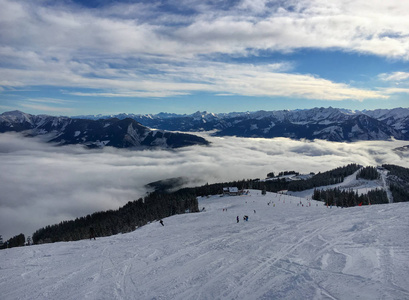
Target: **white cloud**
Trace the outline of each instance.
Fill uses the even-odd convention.
[[[18,105],[22,109],[26,108],[38,110],[48,112],[64,114],[68,113],[73,111],[73,108],[68,107],[76,103],[76,101],[65,100],[52,98],[40,98],[36,99],[34,98],[30,98],[22,101],[17,101]]]
[[[307,47],[316,48],[331,48],[335,47],[348,51],[354,51],[407,59],[409,43],[408,30],[409,21],[406,14],[409,5],[403,1],[362,1],[340,1],[328,3],[322,0],[279,2],[275,5],[262,1],[242,1],[236,7],[232,6],[227,10],[213,6],[207,7],[191,1],[185,2],[186,10],[197,10],[195,15],[178,14],[179,24],[169,23],[164,20],[158,25],[156,18],[160,13],[171,16],[177,14],[170,11],[160,12],[157,4],[123,4],[113,5],[101,10],[91,10],[72,8],[65,6],[42,6],[38,2],[12,1],[2,0],[0,17],[2,28],[2,44],[19,49],[41,50],[47,54],[63,52],[79,55],[80,53],[105,54],[143,54],[193,57],[200,54],[225,53],[244,53],[250,49],[264,49],[286,51]]]
[[[383,91],[384,94],[409,94],[409,87],[407,88],[402,88],[394,87],[396,88],[390,87],[392,88],[384,88]]]
[[[67,100],[52,98],[37,98],[39,99],[33,98],[28,99],[26,100],[32,102],[36,103],[40,103],[57,104],[62,104],[75,103],[76,101]]]
[[[284,51],[290,51],[302,48],[316,48],[320,49],[337,48],[349,52],[369,53],[383,56],[409,59],[408,52],[408,21],[404,12],[408,8],[408,4],[396,1],[389,3],[373,2],[369,5],[364,1],[340,1],[328,3],[321,1],[292,1],[287,3],[281,2],[281,7],[273,6],[271,10],[266,10],[263,15],[250,14],[223,14],[219,12],[202,15],[188,26],[179,28],[175,34],[189,46],[200,45],[203,52],[216,52],[231,53],[243,51],[247,49],[264,49]]]
[[[208,91],[220,94],[233,94],[255,96],[277,96],[327,100],[387,98],[378,91],[354,88],[342,83],[334,82],[308,74],[294,74],[284,69],[273,69],[269,66],[252,66],[248,64],[215,64],[211,57],[220,54],[239,56],[253,55],[262,50],[286,52],[309,48],[320,49],[337,49],[349,52],[367,53],[401,59],[409,59],[409,20],[406,15],[409,5],[403,1],[340,1],[330,3],[321,0],[309,1],[282,1],[271,3],[264,1],[242,1],[226,10],[226,3],[205,4],[199,1],[183,1],[183,9],[194,13],[162,12],[159,4],[112,4],[99,10],[82,8],[60,4],[46,6],[39,2],[0,0],[1,11],[0,16],[0,62],[4,63],[0,71],[0,87],[55,86],[92,89],[89,93],[77,90],[74,95],[140,97],[164,97],[189,94],[195,91]],[[171,72],[179,69],[180,75]],[[277,65],[286,65],[280,61]]]
[[[26,103],[24,102],[19,104],[19,106],[26,108],[28,108],[38,110],[49,112],[56,112],[67,113],[73,111],[73,109],[71,108],[62,107],[58,107],[46,105],[42,105],[31,103]]]
[[[23,85],[41,85],[45,80],[51,86],[77,87],[91,89],[91,91],[69,92],[73,95],[82,96],[123,97],[166,97],[178,95],[184,95],[199,91],[213,92],[219,94],[230,94],[250,96],[271,96],[296,97],[310,99],[333,100],[343,100],[347,99],[360,100],[372,98],[387,98],[387,96],[377,91],[354,88],[347,85],[309,75],[295,74],[285,72],[291,69],[291,63],[280,63],[265,65],[238,64],[207,62],[189,60],[183,63],[173,64],[155,64],[149,65],[150,70],[156,69],[155,74],[139,73],[132,69],[125,69],[117,70],[107,69],[103,66],[88,66],[89,72],[97,74],[106,74],[105,78],[95,77],[88,77],[71,69],[71,66],[61,63],[54,69],[18,70],[0,69],[0,76]]]
[[[292,170],[303,172],[315,172],[324,171],[350,163],[369,165],[388,163],[409,167],[409,155],[400,156],[391,150],[408,143],[403,141],[395,141],[389,142],[379,141],[355,143],[334,143],[323,141],[295,141],[284,138],[269,139],[221,138],[208,137],[212,143],[210,147],[190,147],[172,151],[132,151],[107,148],[103,150],[86,150],[77,146],[58,147],[48,144],[44,144],[35,138],[24,138],[16,134],[0,134],[0,189],[2,193],[0,200],[0,227],[4,238],[9,238],[21,232],[28,235],[43,226],[78,217],[97,211],[117,208],[132,200],[142,197],[146,192],[144,185],[157,180],[185,175],[192,180],[199,180],[194,185],[215,182],[263,177],[269,172]]]
[[[379,78],[384,81],[389,81],[398,82],[405,81],[409,79],[409,73],[407,72],[394,72],[392,73],[383,73],[379,75]]]

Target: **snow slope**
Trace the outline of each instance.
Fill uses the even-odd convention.
[[[327,208],[320,203],[295,197],[270,193],[263,197],[259,191],[252,191],[248,196],[199,198],[200,208],[205,207],[205,212],[174,216],[164,220],[165,227],[156,222],[140,228],[132,233],[75,242],[68,242],[9,249],[0,251],[0,299],[229,299],[409,299],[409,203],[402,203],[349,208]],[[243,221],[243,215],[249,215],[249,222]],[[236,224],[236,216],[240,216],[240,222]]]

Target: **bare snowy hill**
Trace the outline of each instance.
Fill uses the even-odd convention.
[[[0,294],[3,299],[223,299],[409,299],[409,237],[407,227],[409,223],[409,203],[404,203],[348,208],[326,208],[322,203],[295,197],[270,193],[263,197],[259,191],[252,190],[248,196],[198,198],[200,207],[206,207],[204,212],[174,216],[163,220],[165,227],[156,222],[126,234],[88,240],[16,248],[0,251]],[[249,222],[242,221],[244,214],[249,216]]]

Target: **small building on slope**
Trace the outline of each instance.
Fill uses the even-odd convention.
[[[223,195],[225,195],[236,196],[240,194],[239,189],[236,187],[224,187],[223,190]]]

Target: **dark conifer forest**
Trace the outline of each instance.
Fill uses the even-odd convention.
[[[362,178],[363,179],[372,180],[376,180],[380,178],[380,175],[376,167],[368,166],[363,168],[359,171],[359,172],[356,177],[358,179]]]
[[[362,166],[355,164],[349,164],[349,165],[341,167],[328,171],[314,175],[312,178],[306,180],[302,180],[290,182],[288,186],[288,190],[293,191],[300,191],[315,188],[315,187],[331,185],[343,182],[344,178],[352,174],[358,170]]]
[[[388,178],[389,183],[391,192],[393,197],[393,202],[405,202],[409,201],[409,169],[402,167],[388,164],[384,164],[382,167],[389,171]]]
[[[33,235],[33,241],[35,244],[48,242],[67,241],[73,241],[83,239],[90,238],[90,234],[95,234],[97,237],[106,236],[133,231],[133,230],[150,222],[164,218],[172,215],[190,212],[198,212],[198,203],[195,194],[188,190],[184,189],[173,193],[165,193],[155,192],[150,194],[143,199],[141,198],[137,200],[128,202],[126,205],[116,210],[111,210],[102,212],[98,212],[70,221],[63,221],[58,224],[47,226],[36,231]]]
[[[26,238],[25,240],[25,235],[21,233],[21,234],[15,236],[6,241],[1,245],[0,244],[0,249],[3,249],[17,247],[24,246],[25,244]]]
[[[336,189],[331,189],[323,190],[315,189],[312,199],[325,202],[324,203],[329,206],[350,207],[361,205],[384,204],[389,203],[387,196],[386,191],[377,189],[375,190],[368,191],[368,193],[359,195],[355,192],[351,190],[343,190],[335,188]]]

